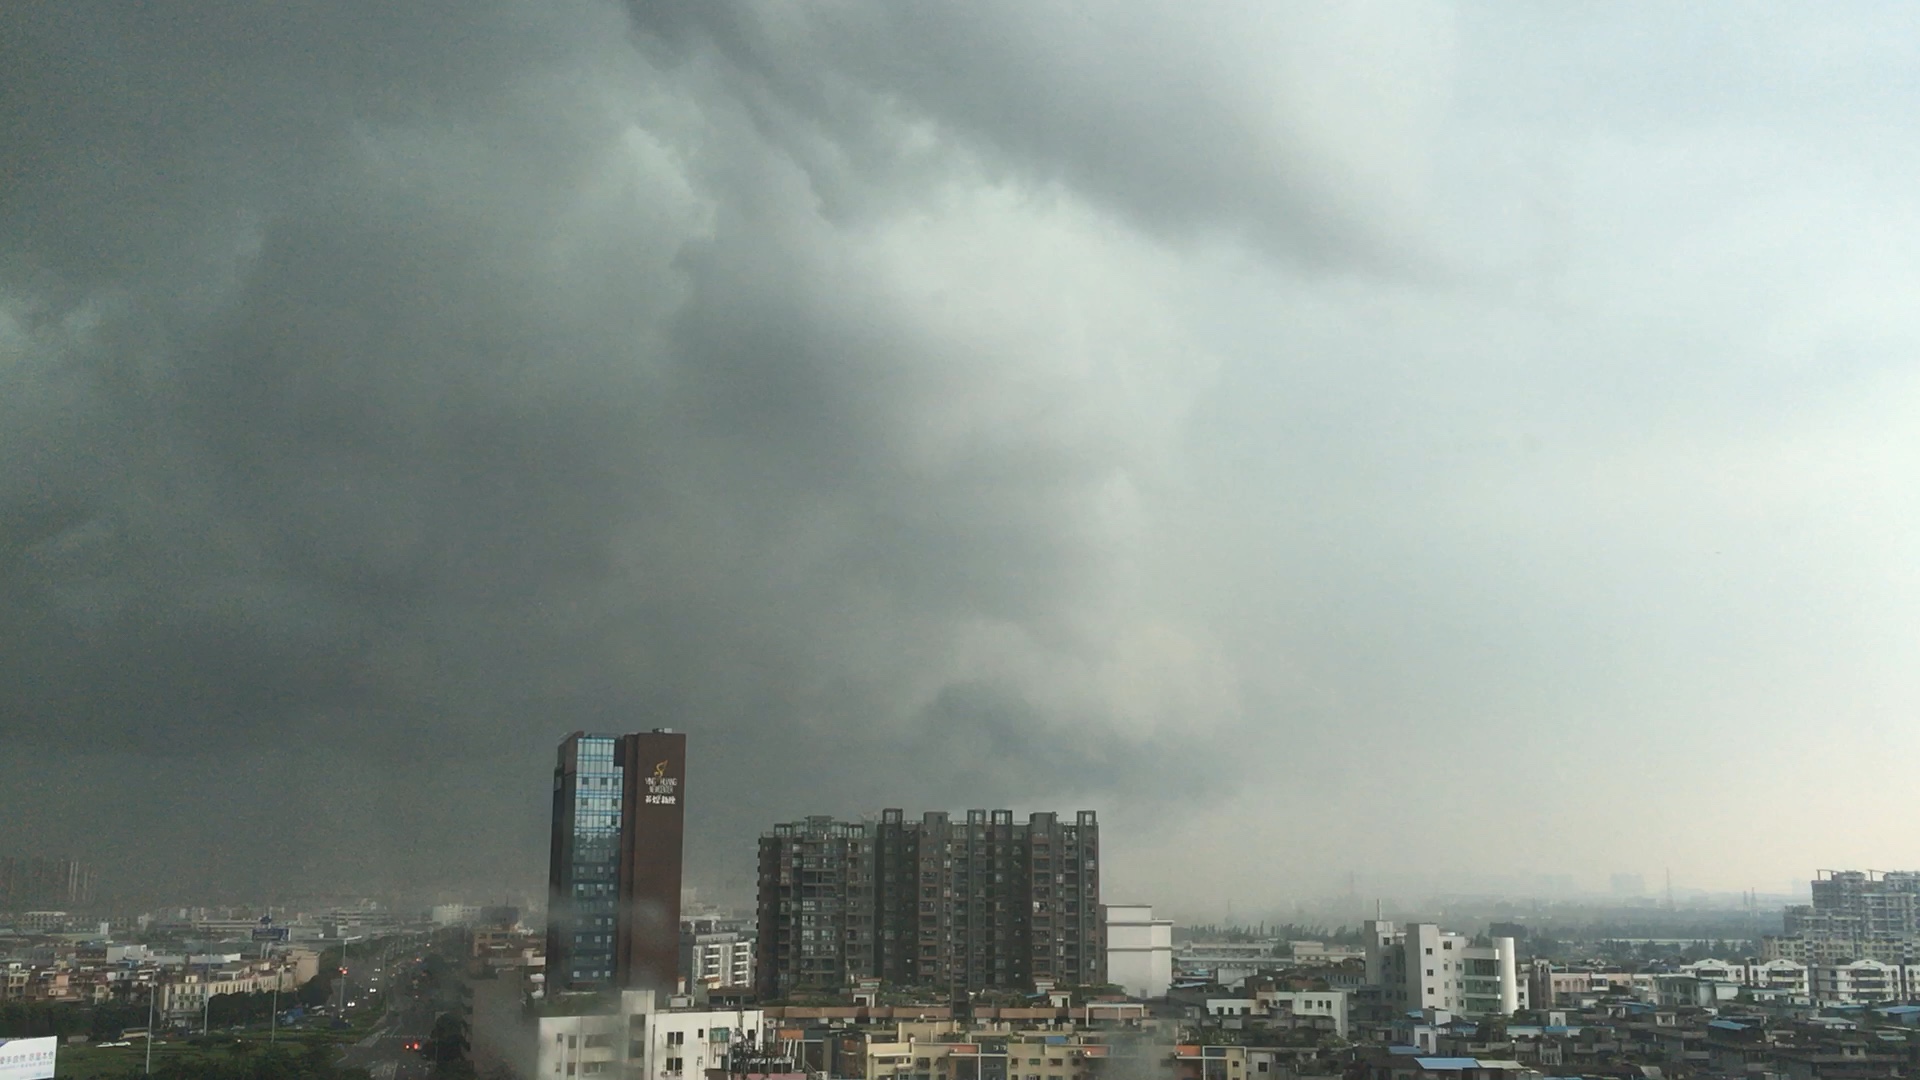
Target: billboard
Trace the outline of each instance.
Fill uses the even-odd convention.
[[[48,1080],[55,1076],[55,1058],[58,1041],[56,1037],[0,1039],[0,1080]]]
[[[281,942],[287,941],[289,936],[289,927],[266,927],[262,926],[252,931],[252,940],[256,941]]]

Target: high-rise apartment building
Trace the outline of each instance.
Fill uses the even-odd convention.
[[[899,809],[888,809],[878,822],[852,823],[817,817],[778,826],[761,838],[756,969],[760,993],[769,999],[800,990],[838,991],[861,979],[876,978],[893,985],[957,990],[990,987],[1030,987],[1037,978],[1063,984],[1104,983],[1106,975],[1099,895],[1098,819],[1090,810],[1065,823],[1054,813],[1037,813],[1017,824],[1009,810],[970,810],[962,822],[936,811],[909,822]]]
[[[664,730],[615,736],[574,732],[560,744],[554,776],[546,971],[550,990],[645,989],[670,992],[676,988],[679,962],[679,907],[681,890],[685,787],[685,735]]]
[[[1835,964],[1855,960],[1907,963],[1920,959],[1920,871],[1823,871],[1811,884],[1811,904],[1791,906],[1784,911],[1784,934],[1764,939],[1763,949],[1769,959],[1784,958],[1807,964]]]
[[[94,872],[92,867],[78,860],[29,857],[0,857],[0,911],[19,912],[42,908],[65,909],[87,908],[94,902]]]

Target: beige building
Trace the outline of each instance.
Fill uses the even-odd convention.
[[[227,964],[161,975],[156,1002],[160,1014],[167,1022],[190,1021],[202,1014],[211,998],[224,995],[269,992],[291,993],[311,979],[318,969],[318,955],[310,950],[297,949],[268,960]]]

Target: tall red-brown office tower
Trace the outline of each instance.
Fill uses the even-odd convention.
[[[615,758],[625,774],[622,808],[622,857],[619,869],[619,911],[616,927],[615,984],[621,988],[652,989],[671,994],[677,987],[685,796],[685,735],[662,729],[622,736],[616,745]]]
[[[650,732],[611,736],[576,732],[562,742],[555,771],[548,937],[548,983],[554,991],[614,988],[652,989],[669,993],[677,987],[685,796],[685,736],[663,728]]]

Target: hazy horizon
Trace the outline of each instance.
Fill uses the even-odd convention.
[[[545,1],[192,5],[30,0],[0,12],[0,853],[81,855],[157,894],[537,890],[544,878],[553,746],[570,730],[688,732],[688,881],[723,893],[750,887],[758,831],[806,815],[987,808],[1100,812],[1105,896],[1194,916],[1340,893],[1345,881],[1570,881],[1779,893],[1821,869],[1920,866],[1903,764],[1920,745],[1919,201],[1914,6],[962,4]]]

